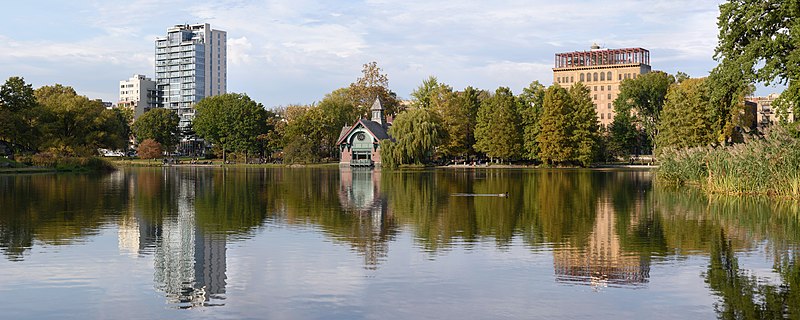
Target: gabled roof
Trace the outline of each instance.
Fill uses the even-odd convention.
[[[350,127],[344,127],[336,144],[338,145],[342,143],[351,133],[355,129],[359,127],[359,124],[365,128],[370,134],[378,140],[390,139],[391,137],[389,136],[385,127],[378,123],[370,120],[364,119],[359,119],[359,121]]]

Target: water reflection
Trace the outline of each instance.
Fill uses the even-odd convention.
[[[340,177],[339,200],[342,207],[345,211],[354,216],[354,225],[350,232],[343,238],[349,241],[358,252],[364,256],[364,264],[367,269],[375,269],[388,256],[388,242],[397,232],[394,222],[387,205],[385,196],[381,191],[381,173],[380,169],[364,168],[340,168]]]
[[[719,298],[715,308],[722,319],[792,317],[800,316],[800,249],[800,210],[795,204],[754,198],[709,197],[691,189],[673,190],[653,186],[650,172],[641,171],[531,170],[455,170],[389,171],[350,169],[156,169],[127,170],[107,175],[30,175],[0,176],[0,251],[12,263],[24,262],[36,246],[77,246],[108,229],[115,231],[120,255],[136,259],[152,259],[153,286],[172,307],[183,308],[226,305],[229,294],[227,273],[236,266],[228,265],[229,244],[265,235],[265,226],[294,227],[310,230],[349,252],[371,275],[379,274],[394,253],[389,250],[402,233],[409,234],[415,246],[402,252],[420,250],[433,262],[459,248],[467,252],[488,244],[499,253],[513,252],[514,246],[522,246],[536,259],[553,258],[546,261],[546,281],[567,288],[585,285],[600,291],[605,287],[651,290],[658,277],[650,272],[660,265],[671,266],[691,258],[702,259],[704,272],[696,277],[706,282],[708,295]],[[451,197],[453,193],[506,193],[508,197]],[[751,267],[754,255],[772,265],[769,271]],[[487,279],[503,276],[486,274]]]

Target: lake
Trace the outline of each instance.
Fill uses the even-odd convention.
[[[658,187],[651,172],[643,170],[445,169],[410,171],[366,170],[327,168],[185,168],[130,168],[107,174],[56,174],[0,175],[0,301],[3,319],[167,319],[190,318],[237,319],[624,319],[800,318],[800,215],[797,203],[759,198],[710,196],[691,188]]]

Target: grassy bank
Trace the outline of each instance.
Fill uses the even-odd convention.
[[[25,173],[48,172],[88,172],[111,171],[115,170],[115,166],[110,162],[102,158],[96,157],[88,157],[60,156],[49,153],[38,153],[40,154],[16,156],[16,161],[5,159],[0,160],[0,173]]]
[[[745,143],[732,146],[715,148],[701,147],[677,150],[665,150],[659,157],[660,166],[658,170],[659,181],[671,184],[695,184],[712,193],[745,194],[757,194],[800,199],[800,139],[795,135],[777,126],[762,138],[753,138]]]

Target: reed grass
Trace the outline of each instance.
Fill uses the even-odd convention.
[[[723,147],[701,147],[664,150],[659,157],[660,166],[657,172],[659,181],[669,184],[698,184],[711,193],[747,194],[759,194],[800,199],[800,139],[781,127],[777,126],[762,137],[753,137],[744,143]]]

